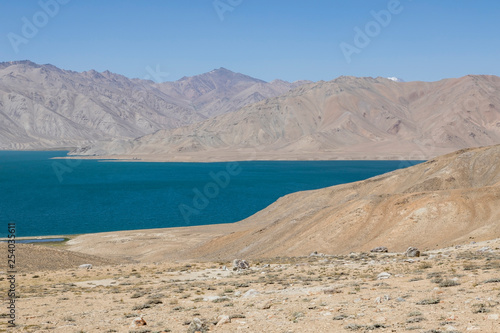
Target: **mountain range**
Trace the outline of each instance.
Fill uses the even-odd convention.
[[[340,77],[332,81],[305,84],[280,96],[266,99],[246,106],[235,112],[227,113],[196,123],[174,129],[166,129],[131,140],[114,140],[75,150],[72,154],[106,156],[161,161],[206,161],[260,159],[335,159],[339,158],[370,159],[426,159],[463,148],[500,143],[500,78],[496,76],[480,75],[470,75],[460,78],[445,79],[434,82],[398,82],[391,79],[364,77]]]
[[[94,70],[79,72],[60,69],[52,65],[41,65],[28,61],[0,62],[0,149],[52,149],[83,146],[106,140],[119,139],[124,140],[146,135],[161,129],[171,129],[201,121],[213,116],[234,111],[248,104],[283,94],[307,82],[301,81],[291,83],[279,80],[267,82],[221,68],[193,77],[185,77],[177,81],[158,83],[148,80],[132,79],[106,71],[100,73]]]

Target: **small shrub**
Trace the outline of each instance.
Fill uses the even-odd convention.
[[[422,262],[419,266],[420,269],[427,269],[432,268],[432,264],[428,262]]]
[[[143,292],[138,292],[134,293],[132,296],[131,294],[131,298],[139,298],[145,295],[145,293]]]
[[[425,299],[420,301],[415,304],[419,305],[431,305],[440,303],[440,299],[436,298],[428,298],[430,299]]]
[[[132,310],[136,311],[137,310],[142,310],[147,308],[151,308],[151,305],[147,304],[143,304],[141,305],[137,305],[132,308]]]
[[[490,312],[490,309],[487,308],[485,304],[481,303],[479,304],[475,304],[472,306],[473,308],[472,312],[475,314],[482,313],[486,313]]]
[[[454,280],[447,279],[439,283],[439,287],[449,287],[456,286],[460,285],[460,283]]]
[[[412,311],[414,312],[411,312],[407,315],[410,317],[414,317],[423,315],[422,314],[422,313],[418,311]]]
[[[345,328],[343,329],[356,331],[364,328],[366,327],[364,325],[360,325],[352,323],[350,324],[349,324],[343,327]]]
[[[425,318],[423,317],[413,317],[409,319],[405,322],[408,323],[418,323],[425,320]]]

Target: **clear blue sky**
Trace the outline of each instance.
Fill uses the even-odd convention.
[[[397,76],[409,81],[416,80],[431,81],[470,74],[500,74],[500,1],[430,0],[400,0],[388,24],[376,23],[370,11],[388,10],[391,0],[313,0],[309,1],[279,0],[154,0],[62,0],[57,13],[44,14],[38,0],[0,0],[0,61],[22,60],[28,59],[41,64],[49,63],[64,69],[79,71],[94,69],[100,71],[108,70],[130,77],[144,78],[152,68],[169,73],[163,80],[170,81],[223,67],[268,81],[279,78],[291,81],[302,79],[317,80],[330,80],[341,75],[368,76]],[[348,64],[340,46],[342,42],[355,47],[355,27],[362,29],[370,28],[370,41],[358,40],[357,53],[352,53]],[[226,4],[222,19],[213,4]],[[16,52],[11,41],[14,35],[24,39],[18,43]],[[38,32],[22,27],[27,24],[38,23]],[[40,0],[49,3],[58,0]]]

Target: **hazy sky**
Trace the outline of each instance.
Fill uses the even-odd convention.
[[[317,80],[330,80],[341,75],[368,76],[398,76],[408,81],[417,80],[431,81],[470,74],[500,74],[500,1],[430,0],[365,0],[313,0],[309,1],[277,0],[52,0],[32,1],[0,0],[0,61],[22,60],[27,59],[43,64],[49,63],[64,69],[79,71],[94,69],[101,71],[108,70],[130,77],[144,78],[153,72],[165,82],[223,67],[268,81],[279,78],[291,81],[302,79]]]

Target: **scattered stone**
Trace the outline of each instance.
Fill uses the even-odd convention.
[[[420,257],[420,252],[417,248],[413,247],[410,247],[406,250],[405,255],[408,257]]]
[[[249,269],[250,265],[249,264],[246,260],[240,259],[234,259],[232,265],[233,263],[233,270],[242,270]]]
[[[388,248],[387,247],[379,246],[381,247],[377,247],[370,250],[370,252],[379,253],[386,253],[388,252]]]
[[[261,309],[265,310],[270,309],[273,304],[273,301],[271,300],[269,300],[264,302],[258,307]]]
[[[249,290],[243,294],[243,297],[254,297],[260,294],[257,290],[253,289],[251,289]]]
[[[217,317],[218,321],[216,325],[217,326],[221,326],[227,323],[230,323],[231,321],[230,317],[227,315],[221,315]]]
[[[383,302],[384,301],[389,301],[391,299],[389,295],[385,295],[382,297],[378,297],[375,299],[375,303],[379,304]]]
[[[145,320],[141,317],[138,317],[133,319],[131,324],[130,327],[130,328],[134,328],[142,326],[146,326],[147,324]]]
[[[82,269],[86,269],[88,270],[92,269],[92,264],[83,264],[78,267]]]
[[[379,280],[384,279],[388,279],[391,275],[392,274],[385,272],[381,272],[383,273],[378,274],[377,279]]]
[[[199,332],[204,333],[208,332],[208,327],[207,323],[203,320],[199,318],[194,318],[189,325],[187,332],[190,333],[197,333]]]
[[[490,247],[484,246],[486,247],[483,247],[476,251],[479,252],[483,253],[486,252],[490,252],[492,251]]]
[[[487,317],[487,319],[492,320],[498,320],[500,316],[498,315],[500,314],[489,314]]]

